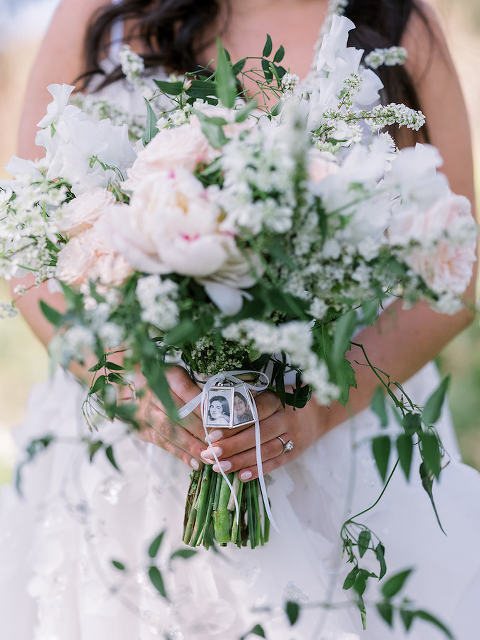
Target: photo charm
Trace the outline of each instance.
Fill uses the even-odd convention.
[[[207,414],[205,427],[212,428],[220,426],[228,428],[234,428],[242,426],[246,426],[254,422],[254,415],[253,406],[254,400],[252,395],[245,383],[233,385],[231,384],[218,385],[213,387],[208,391],[207,404]]]

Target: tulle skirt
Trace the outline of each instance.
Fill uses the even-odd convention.
[[[298,458],[269,475],[268,490],[278,528],[266,546],[254,549],[221,548],[219,553],[200,548],[192,558],[170,557],[181,545],[184,503],[189,480],[189,468],[162,450],[125,435],[125,426],[117,422],[103,424],[95,437],[113,445],[119,473],[101,450],[90,463],[82,438],[89,435],[81,410],[84,391],[70,375],[60,371],[51,382],[33,388],[24,424],[14,431],[20,453],[32,439],[51,434],[58,440],[22,469],[22,498],[13,486],[4,488],[0,498],[0,637],[10,640],[148,640],[159,638],[175,640],[238,639],[259,623],[269,639],[284,640],[386,640],[435,640],[443,634],[419,619],[407,636],[399,620],[390,631],[371,605],[367,605],[367,631],[363,631],[358,610],[349,604],[352,594],[341,589],[349,567],[342,558],[339,532],[343,520],[373,504],[382,488],[370,450],[370,436],[379,432],[378,418],[368,410],[332,430]],[[470,640],[479,634],[480,558],[476,550],[480,528],[480,474],[461,463],[447,410],[437,426],[451,460],[434,489],[439,514],[447,536],[441,532],[417,473],[419,461],[415,459],[409,484],[398,469],[378,506],[361,518],[383,541],[389,573],[414,567],[404,594],[448,624],[458,640]],[[404,386],[420,405],[439,382],[434,365],[429,364]],[[153,563],[161,570],[167,598],[161,596],[148,579],[148,567]],[[283,607],[288,599],[302,604],[299,620],[291,627]],[[149,544],[162,529],[166,531],[156,559],[149,559]],[[368,604],[379,600],[378,586],[370,585],[364,597]],[[329,610],[319,605],[326,602],[334,603]]]

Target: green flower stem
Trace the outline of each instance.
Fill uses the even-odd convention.
[[[236,474],[235,472],[232,484],[233,490],[233,494],[231,491],[230,495],[229,500],[227,507],[228,511],[236,511],[235,506],[234,495],[236,496],[238,493],[240,482],[239,476],[237,472]]]
[[[268,515],[266,511],[265,505],[263,505],[264,513],[264,533],[263,531],[264,544],[268,543],[269,538],[270,528],[270,521]]]
[[[187,496],[187,502],[185,515],[184,528],[183,541],[185,544],[189,544],[197,513],[195,506],[198,496],[200,490],[202,471],[200,470],[192,472],[191,482]]]
[[[254,513],[252,497],[252,482],[247,484],[247,507],[248,529],[248,539],[250,543],[251,548],[254,549],[256,545],[255,544],[255,534],[254,517]]]
[[[244,513],[244,508],[242,508],[242,498],[244,483],[240,482],[239,483],[237,494],[237,499],[240,509],[239,519],[237,523],[236,514],[234,512],[234,519],[232,527],[231,542],[235,544],[240,547],[241,545],[241,526]]]
[[[205,541],[207,531],[211,521],[214,499],[215,499],[216,485],[216,480],[215,475],[217,474],[212,474],[209,485],[209,491],[207,501],[207,510],[203,527],[200,535],[196,542],[198,544],[204,543]]]
[[[196,515],[195,523],[191,537],[189,541],[190,546],[196,546],[196,543],[203,529],[208,503],[208,498],[211,474],[213,473],[211,465],[204,465],[202,472],[202,477],[200,489],[196,503],[197,517]]]
[[[214,514],[214,520],[215,538],[219,544],[227,544],[230,540],[230,513],[227,508],[230,496],[230,489],[223,477],[221,479],[221,486],[219,500],[217,508]],[[228,474],[229,481],[232,482],[233,474]]]
[[[216,487],[215,492],[214,502],[213,509],[215,512],[218,508],[219,500],[220,496],[221,484],[222,477],[216,474],[214,478],[215,486]]]
[[[260,543],[263,536],[260,535],[261,529],[260,513],[259,504],[259,494],[258,490],[259,486],[258,481],[254,481],[252,484],[253,501],[254,510],[255,516],[255,543],[257,547]]]

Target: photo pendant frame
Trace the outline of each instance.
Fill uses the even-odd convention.
[[[253,396],[248,386],[244,383],[233,384],[228,383],[224,384],[219,384],[211,388],[208,392],[206,406],[207,406],[205,427],[210,428],[217,428],[219,427],[231,429],[249,425],[254,423],[254,412],[253,408],[254,402]]]

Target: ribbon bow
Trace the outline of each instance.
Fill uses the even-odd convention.
[[[249,390],[258,392],[267,389],[269,384],[269,377],[263,372],[247,370],[235,370],[231,371],[221,372],[207,379],[201,392],[181,408],[179,410],[179,417],[182,419],[194,411],[197,406],[201,404],[201,410],[202,422],[205,433],[207,443],[211,447],[215,461],[221,473],[229,488],[235,504],[237,525],[239,521],[240,510],[235,491],[222,468],[215,452],[206,427],[208,407],[207,407],[209,391],[214,387],[223,383],[228,382],[235,385],[240,384],[245,385]],[[263,501],[267,515],[273,527],[278,531],[278,528],[275,522],[270,507],[263,472],[261,453],[260,428],[258,412],[254,401],[251,406],[255,427],[255,438],[256,460],[258,471],[258,475]],[[237,377],[246,374],[254,374],[258,377],[257,384],[251,384]]]

